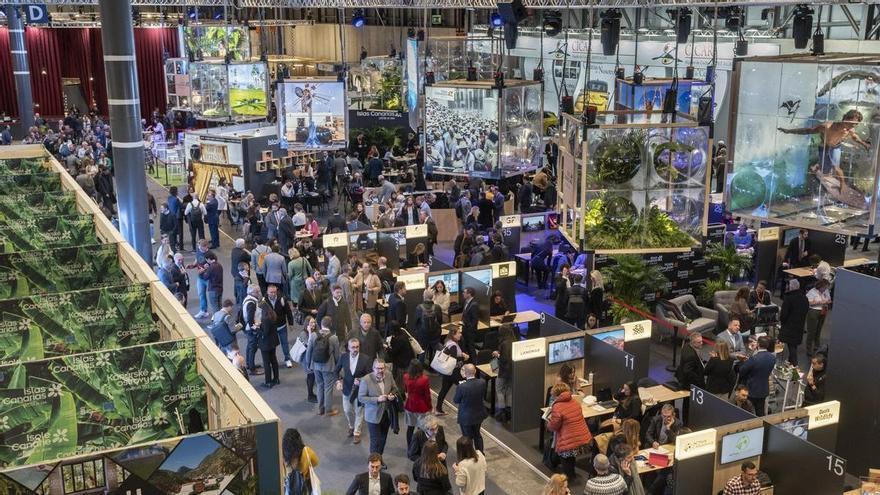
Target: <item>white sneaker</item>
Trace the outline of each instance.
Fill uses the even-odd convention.
[[[293,365],[292,361],[288,360],[285,361],[285,366],[288,368],[292,368],[293,366]]]
[[[196,319],[199,319],[207,317],[207,313],[201,311],[194,315],[195,320]]]

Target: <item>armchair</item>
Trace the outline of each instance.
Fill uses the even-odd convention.
[[[736,294],[737,290],[724,290],[722,291],[717,291],[713,296],[713,304],[715,309],[718,313],[717,329],[722,331],[728,327],[730,316],[730,309]]]
[[[683,306],[689,302],[698,308],[701,316],[688,322],[683,321],[671,311],[669,311],[660,304],[655,307],[655,313],[660,319],[680,329],[686,329],[688,333],[698,330],[701,334],[714,333],[717,326],[718,311],[697,305],[694,295],[687,294],[668,300],[671,304],[678,308],[678,313],[684,315]]]

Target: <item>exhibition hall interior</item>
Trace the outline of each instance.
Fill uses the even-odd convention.
[[[880,342],[880,6],[872,0],[472,0],[13,0],[0,4],[0,493],[22,495],[880,495],[880,383],[876,371]]]

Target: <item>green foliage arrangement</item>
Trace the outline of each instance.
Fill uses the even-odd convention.
[[[639,128],[628,132],[620,133],[606,132],[601,135],[593,153],[593,161],[595,169],[595,177],[591,177],[593,184],[622,184],[632,179],[639,171],[647,137],[647,133]]]
[[[26,194],[42,192],[49,192],[60,191],[61,185],[60,176],[58,173],[46,172],[39,172],[30,174],[4,175],[0,174],[0,190],[7,194]]]
[[[16,175],[27,174],[44,173],[49,171],[47,166],[45,160],[37,158],[30,159],[26,158],[22,159],[10,159],[0,160],[0,175]]]
[[[726,285],[730,278],[734,275],[745,269],[750,268],[752,263],[750,259],[739,254],[733,245],[725,245],[721,243],[713,243],[708,246],[705,251],[704,256],[707,262],[719,266],[719,277]]]
[[[636,208],[624,198],[615,197],[610,199],[594,198],[588,202],[585,214],[586,242],[592,249],[629,249],[691,247],[695,244],[693,238],[685,232],[664,212],[654,205],[636,213]],[[630,205],[627,208],[623,203]]]
[[[697,295],[699,303],[704,306],[711,307],[715,293],[721,291],[730,289],[730,284],[724,280],[718,279],[708,279],[700,289]]]
[[[400,128],[372,127],[368,128],[351,128],[349,131],[349,140],[354,142],[358,134],[363,133],[368,143],[376,144],[381,149],[388,149],[392,146],[401,144],[403,137]]]
[[[241,28],[221,26],[206,26],[185,29],[185,41],[188,53],[197,54],[201,53],[201,57],[222,57],[227,52],[233,61],[245,61],[249,54],[248,39],[245,28]]]
[[[403,110],[402,85],[402,72],[399,66],[392,65],[383,69],[380,82],[380,86],[376,94],[379,104],[378,108],[386,110]]]
[[[617,263],[601,271],[610,288],[610,294],[617,300],[642,311],[649,312],[647,305],[642,301],[643,293],[659,291],[668,281],[658,267],[646,264],[640,256],[634,255],[622,255],[611,258]],[[612,317],[615,323],[638,320],[643,317],[618,304],[614,303],[611,310]]]

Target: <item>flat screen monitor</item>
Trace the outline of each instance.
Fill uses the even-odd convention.
[[[778,424],[776,426],[801,439],[806,441],[808,433],[808,417],[803,417],[799,418],[795,418]]]
[[[598,339],[611,345],[617,348],[617,349],[624,350],[624,329],[615,330],[593,334],[592,333],[592,337]]]
[[[492,274],[492,268],[483,269],[461,272],[467,275],[476,279],[487,286],[491,286]]]
[[[354,233],[349,235],[349,247],[351,251],[360,250],[370,250],[376,248],[377,232],[362,232],[360,233]]]
[[[763,451],[764,427],[762,426],[757,428],[729,434],[722,437],[722,443],[720,461],[722,465],[761,455]]]
[[[323,80],[288,81],[277,84],[276,100],[277,104],[279,146],[283,148],[318,149],[337,148],[345,145],[346,131],[345,86],[343,82]]]
[[[447,290],[451,294],[457,294],[459,291],[459,274],[457,273],[450,273],[435,275],[429,275],[427,278],[428,288],[433,287],[436,282],[442,280]]]
[[[542,213],[542,215],[532,216],[524,216],[521,218],[522,226],[522,230],[526,232],[546,230],[545,217]]]
[[[585,355],[584,340],[583,336],[549,343],[548,356],[548,364],[552,365],[575,360],[583,359]]]

